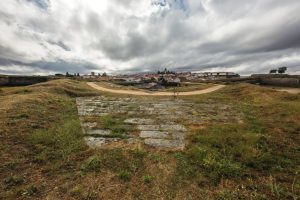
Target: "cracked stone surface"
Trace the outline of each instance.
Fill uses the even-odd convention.
[[[154,99],[122,98],[116,97],[96,96],[98,97],[87,97],[77,98],[76,101],[82,127],[86,135],[85,140],[91,148],[104,148],[108,145],[112,144],[125,143],[129,145],[138,144],[145,145],[161,149],[184,149],[185,145],[185,138],[190,126],[200,126],[204,124],[231,123],[242,123],[243,116],[234,109],[234,105],[230,105],[212,102],[198,103],[191,102],[186,100]],[[101,120],[105,116],[113,116],[113,120],[118,121],[118,127],[102,127]],[[117,130],[118,134],[115,133]]]
[[[127,119],[123,122],[130,124],[143,124],[141,125],[148,124],[152,124],[155,122],[151,119],[135,118],[130,118],[128,119]]]
[[[111,130],[104,130],[100,129],[96,129],[94,130],[88,130],[87,129],[86,134],[93,135],[97,135],[106,136],[112,134]]]

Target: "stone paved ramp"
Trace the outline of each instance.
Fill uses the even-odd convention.
[[[185,145],[185,137],[190,126],[200,126],[209,123],[223,123],[236,121],[237,122],[241,119],[241,115],[237,113],[232,112],[232,105],[223,105],[210,102],[198,104],[181,100],[171,100],[165,99],[155,100],[151,100],[132,98],[121,98],[100,96],[98,97],[91,97],[77,98],[78,113],[80,117],[82,127],[86,135],[85,139],[88,145],[93,148],[126,145],[145,145],[157,148],[166,149],[184,149]],[[103,125],[103,119],[108,116],[112,119],[112,125],[109,129]],[[114,121],[119,122],[114,125]]]

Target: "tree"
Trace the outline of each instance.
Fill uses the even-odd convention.
[[[276,74],[277,72],[277,70],[276,69],[272,69],[272,71],[271,69],[269,73],[272,74]]]
[[[287,70],[287,67],[283,66],[284,67],[280,67],[278,70],[279,75],[280,74],[284,74]]]
[[[101,75],[104,77],[108,76],[107,75],[107,73],[105,72]]]

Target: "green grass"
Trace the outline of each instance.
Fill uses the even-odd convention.
[[[99,172],[101,168],[101,161],[98,156],[94,155],[90,157],[85,161],[83,163],[81,166],[81,170],[84,172]]]
[[[147,174],[143,176],[143,181],[146,183],[151,183],[153,181],[154,177],[148,174]]]
[[[130,181],[131,177],[131,175],[129,171],[124,170],[124,171],[119,172],[118,176],[120,180],[128,182],[126,181]]]
[[[109,150],[100,150],[96,152],[95,153],[95,154],[88,158],[83,162],[81,166],[81,170],[85,172],[95,172],[103,170],[103,171],[108,170],[115,172],[124,171],[128,171],[134,173],[141,170],[144,165],[144,158],[146,154],[146,152],[139,150],[134,150],[124,151],[121,149],[115,148],[117,149]]]
[[[8,188],[23,184],[24,182],[25,184],[25,179],[23,177],[15,176],[11,176],[4,180],[4,184],[6,188]]]
[[[71,154],[78,152],[86,148],[85,142],[84,144],[82,130],[80,126],[79,120],[75,119],[71,119],[61,125],[58,125],[46,130],[39,130],[35,132],[29,136],[28,141],[34,148],[37,153],[36,155],[39,160],[63,159],[63,160],[68,159]]]
[[[111,135],[107,135],[104,137],[117,138],[122,138],[124,139],[128,137],[125,135],[124,134],[128,133],[126,132],[132,131],[132,128],[126,126],[123,121],[124,121],[124,119],[123,117],[115,118],[114,117],[110,115],[105,115],[107,116],[102,116],[100,119],[101,128],[111,130],[112,132],[112,134]]]

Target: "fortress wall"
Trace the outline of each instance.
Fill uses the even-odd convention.
[[[0,76],[0,86],[23,86],[30,85],[34,84],[48,81],[48,77],[42,76]]]
[[[300,78],[260,78],[260,84],[265,85],[269,85],[285,87],[300,87]]]

